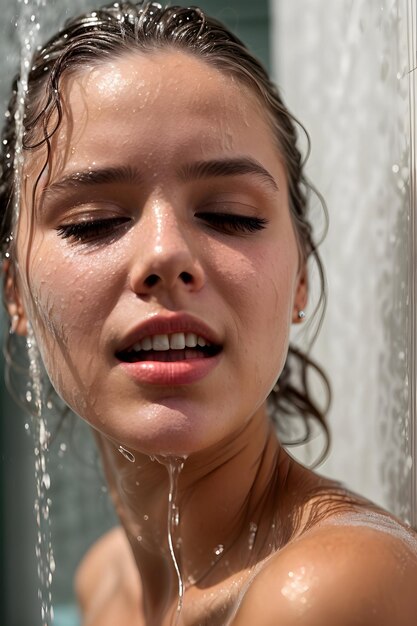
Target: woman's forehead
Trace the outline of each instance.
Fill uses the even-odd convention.
[[[58,132],[52,137],[52,170],[74,168],[87,162],[114,160],[116,155],[125,160],[147,157],[152,168],[159,161],[161,152],[175,161],[185,152],[194,153],[196,158],[236,151],[241,153],[250,150],[260,153],[268,150],[276,154],[276,148],[268,119],[254,93],[239,81],[221,72],[204,61],[189,54],[177,51],[148,53],[129,53],[109,63],[101,63],[94,67],[68,75],[62,83],[63,118]]]
[[[219,115],[253,113],[255,108],[260,112],[259,101],[252,90],[231,75],[227,75],[204,60],[188,53],[176,50],[146,52],[131,52],[107,63],[101,62],[95,66],[74,72],[63,80],[62,96],[66,100],[68,112],[75,108],[79,114],[83,109],[87,111],[121,113],[121,118],[126,117],[132,112],[143,110],[149,116],[170,110],[172,117],[185,109],[188,114],[196,115],[208,112]],[[129,108],[124,111],[122,106],[126,104]]]

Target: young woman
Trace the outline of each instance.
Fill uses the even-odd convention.
[[[24,161],[18,216],[12,214],[17,201],[13,184],[16,95],[12,98],[3,137],[1,204],[6,301],[13,333],[33,333],[55,391],[94,431],[121,526],[99,541],[81,563],[76,583],[85,625],[268,625],[414,626],[417,619],[417,542],[414,534],[391,515],[299,465],[283,450],[267,408],[282,422],[297,410],[302,417],[323,419],[306,386],[307,357],[289,346],[290,325],[302,322],[308,297],[307,260],[318,257],[307,213],[307,189],[293,119],[261,66],[231,33],[197,9],[121,3],[73,20],[36,55],[29,79],[23,142]]]

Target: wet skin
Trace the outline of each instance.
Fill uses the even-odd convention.
[[[284,367],[291,325],[306,302],[306,281],[290,213],[285,167],[265,113],[252,91],[198,59],[177,51],[146,54],[127,54],[116,61],[83,70],[63,79],[64,120],[52,139],[52,159],[37,191],[35,223],[28,218],[32,190],[43,156],[27,157],[17,252],[21,270],[18,287],[26,314],[30,319],[49,375],[60,396],[94,428],[112,494],[142,579],[139,616],[140,624],[169,624],[176,605],[177,580],[168,549],[166,522],[168,483],[166,466],[148,459],[188,456],[179,480],[183,574],[203,582],[187,586],[188,624],[224,624],[257,562],[266,556],[267,547],[248,551],[249,527],[255,522],[262,545],[272,541],[272,523],[289,517],[296,492],[299,499],[320,479],[293,463],[282,449],[268,421],[264,401]],[[201,356],[195,363],[151,362],[131,367],[119,357],[141,333],[142,324],[159,325],[204,335],[219,348],[214,356]],[[213,552],[219,544],[229,547],[228,557],[212,568]],[[119,453],[119,445],[131,453],[133,463]],[[253,618],[238,617],[239,623],[254,624]],[[267,575],[264,590],[271,584]]]
[[[252,93],[201,62],[176,52],[144,56],[127,56],[115,63],[67,78],[64,89],[65,121],[52,142],[52,161],[48,176],[43,180],[28,264],[29,274],[22,286],[28,307],[35,300],[32,320],[48,372],[61,397],[96,429],[130,449],[147,453],[189,454],[215,444],[239,428],[261,408],[285,361],[290,324],[306,299],[300,280],[299,254],[289,210],[286,174],[266,119]],[[132,329],[143,322],[185,311],[207,325],[222,348],[215,367],[200,381],[192,385],[154,384],[131,379],[115,356]],[[245,158],[256,162],[270,174],[213,175],[192,173],[197,164]],[[90,185],[68,181],[68,177],[109,168],[131,168],[131,180]],[[65,227],[88,220],[108,220],[100,233],[80,241],[74,236],[65,236]],[[234,225],[215,216],[219,213],[265,221],[264,228],[258,230],[246,222]],[[18,245],[20,262],[26,265],[27,223],[23,213]],[[27,202],[38,166],[28,175]]]

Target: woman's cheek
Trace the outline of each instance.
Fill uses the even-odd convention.
[[[283,251],[285,246],[280,246],[275,240],[272,244],[251,248],[248,244],[248,251],[244,254],[238,255],[225,252],[221,255],[222,262],[217,268],[215,284],[219,284],[219,277],[222,276],[223,291],[221,295],[229,305],[229,311],[233,311],[232,318],[236,325],[237,343],[239,350],[236,356],[239,369],[243,363],[251,363],[251,380],[246,383],[253,388],[254,392],[272,388],[284,365],[288,348],[295,274],[297,265],[297,257],[291,249],[286,251],[295,258],[293,263],[286,258]]]
[[[97,301],[97,292],[91,283],[91,275],[82,268],[50,250],[46,252],[39,248],[39,253],[33,259],[26,285],[26,306],[43,362],[53,385],[60,396],[78,412],[81,408],[77,399],[81,397],[79,385],[90,387],[91,370],[89,366],[89,360],[94,353],[102,322],[100,315],[100,307]]]

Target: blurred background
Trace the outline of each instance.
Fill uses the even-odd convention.
[[[272,72],[292,113],[307,127],[313,145],[307,168],[310,178],[326,199],[331,225],[321,250],[327,272],[329,299],[327,315],[312,354],[330,375],[333,388],[333,401],[329,417],[332,440],[330,455],[317,471],[336,478],[417,527],[417,471],[415,288],[416,254],[415,154],[416,128],[416,9],[413,0],[335,0],[331,3],[321,0],[204,0],[195,3],[230,26]],[[116,521],[88,427],[71,417],[57,433],[49,458],[52,539],[56,565],[53,581],[54,625],[78,626],[72,584],[75,568],[87,548]],[[0,623],[9,626],[36,626],[41,624],[37,595],[36,528],[33,506],[35,497],[34,446],[30,433],[29,417],[6,390],[1,362],[0,429],[0,552],[1,580]],[[0,49],[2,64],[0,83],[0,113],[6,109],[11,80],[18,67],[20,44],[17,30],[22,4],[0,0]],[[50,0],[45,8],[41,0],[34,0],[31,9],[41,23],[41,40],[48,36],[66,17],[97,5],[93,2]],[[308,465],[314,464],[325,442],[319,432],[311,444],[288,450]],[[318,236],[324,227],[320,204],[313,199],[312,211],[317,217]],[[309,327],[293,339],[306,343]],[[4,315],[0,321],[3,334],[7,334],[8,324]],[[306,149],[306,139],[300,132],[300,145]],[[314,276],[313,296],[308,315],[314,310]]]

